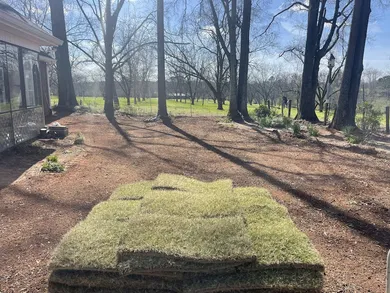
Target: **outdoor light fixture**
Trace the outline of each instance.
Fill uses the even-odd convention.
[[[334,68],[335,64],[335,59],[336,59],[332,53],[331,53],[329,58],[328,61],[328,68],[330,69]]]
[[[330,96],[332,88],[332,69],[334,68],[335,64],[335,56],[331,53],[329,58],[328,61],[328,65],[329,71],[327,79],[327,88],[325,100],[325,107],[329,107],[329,110],[332,104],[331,97],[332,96]],[[327,121],[327,117],[325,117],[325,119],[324,123],[326,124]],[[326,114],[325,116],[327,116]],[[326,112],[327,114],[327,111]]]

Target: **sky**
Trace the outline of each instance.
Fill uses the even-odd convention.
[[[364,64],[365,68],[374,68],[383,72],[383,74],[390,74],[390,16],[390,7],[387,8],[376,4],[377,2],[374,0],[370,17],[370,21],[366,49],[365,48]],[[308,14],[301,12],[294,12],[294,14],[290,13],[281,14],[278,18],[276,28],[278,35],[279,44],[278,48],[274,53],[275,62],[278,62],[278,54],[284,50],[282,48],[290,44],[295,39],[302,37],[302,31],[297,26],[298,22],[297,20],[306,18]],[[280,11],[282,5],[287,1],[279,0],[274,0],[269,7],[268,14],[273,15]]]

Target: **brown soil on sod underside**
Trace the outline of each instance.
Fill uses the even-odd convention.
[[[75,146],[66,142],[45,142],[45,150],[20,153],[11,151],[0,157],[0,292],[46,292],[48,274],[47,265],[50,255],[64,233],[85,217],[94,205],[108,198],[112,191],[120,184],[153,179],[161,172],[180,174],[207,181],[225,178],[231,178],[236,186],[263,186],[269,189],[275,199],[287,207],[296,225],[308,235],[325,260],[326,270],[324,292],[385,292],[386,253],[390,246],[390,154],[382,152],[377,154],[343,146],[338,143],[332,144],[332,138],[322,131],[318,140],[295,139],[288,135],[281,135],[281,143],[274,133],[256,130],[244,125],[218,123],[217,118],[176,118],[171,126],[160,123],[144,123],[141,118],[118,118],[118,124],[112,126],[103,115],[73,115],[60,119],[60,123],[68,126],[71,133],[81,132],[85,137],[85,145]],[[43,173],[38,170],[45,156],[53,151],[65,163],[66,172],[58,174]]]

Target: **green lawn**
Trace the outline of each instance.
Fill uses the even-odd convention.
[[[226,116],[229,106],[229,102],[227,101],[224,106],[224,110],[217,110],[217,104],[210,100],[204,100],[203,104],[201,99],[192,106],[189,99],[185,104],[184,99],[181,101],[171,100],[167,100],[167,106],[169,114],[175,116]],[[131,99],[131,104],[129,107],[127,104],[126,98],[119,98],[120,103],[120,107],[123,111],[138,115],[148,115],[152,116],[156,114],[158,107],[157,102],[158,102],[157,98],[148,98],[144,101],[137,102],[137,104],[134,104],[134,99]],[[82,105],[90,108],[92,112],[99,113],[103,113],[104,101],[102,97],[78,97],[77,100],[82,102]],[[248,110],[250,115],[254,116],[254,110],[258,105],[252,104],[254,105],[248,105]],[[58,97],[52,95],[51,100],[52,107],[53,106],[58,104]],[[325,112],[316,111],[317,115],[320,120],[323,121]],[[281,115],[281,107],[277,106],[271,108],[278,114]],[[291,108],[291,118],[295,117],[297,113],[297,108]],[[385,114],[382,115],[381,122],[381,126],[385,126]],[[329,119],[330,121],[332,119],[334,111],[331,111]],[[284,109],[284,116],[287,116],[288,109]]]

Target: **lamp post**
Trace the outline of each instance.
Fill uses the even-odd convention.
[[[331,53],[329,58],[328,60],[328,64],[329,72],[327,80],[327,87],[325,101],[325,110],[324,125],[326,125],[328,120],[329,111],[331,107],[330,95],[332,84],[332,71],[335,65],[335,58],[333,54]]]
[[[331,53],[329,58],[328,61],[328,66],[329,70],[327,86],[326,98],[325,101],[330,105],[331,105],[329,97],[330,97],[330,94],[332,86],[332,71],[335,65],[335,58],[333,54]]]

